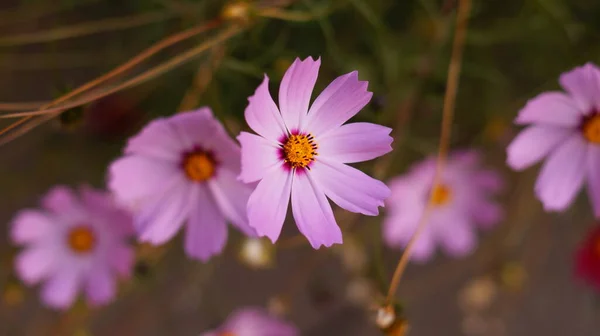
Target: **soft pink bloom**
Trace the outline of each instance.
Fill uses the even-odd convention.
[[[177,114],[168,118],[161,118],[150,123],[137,135],[130,139],[125,149],[125,156],[114,162],[109,169],[109,187],[120,201],[132,208],[134,212],[134,223],[139,240],[158,245],[170,240],[186,221],[185,251],[189,256],[205,261],[222,251],[226,243],[228,233],[226,219],[248,235],[255,235],[254,230],[247,226],[246,204],[251,191],[251,187],[237,180],[240,170],[240,149],[207,107],[195,111]]]
[[[431,195],[433,204],[428,216],[426,225],[412,249],[412,257],[414,261],[426,261],[432,257],[438,243],[448,255],[459,257],[469,254],[477,246],[476,225],[488,228],[499,222],[504,214],[500,206],[491,200],[491,196],[502,188],[503,181],[495,171],[481,169],[479,154],[473,151],[461,151],[452,154],[444,166],[438,188],[432,186],[436,168],[436,159],[432,157],[413,166],[407,174],[393,179],[389,183],[392,193],[386,203],[388,211],[383,224],[383,239],[390,247],[405,247],[417,228]]]
[[[84,291],[89,304],[100,305],[109,302],[116,294],[116,276],[128,277],[132,268],[134,253],[127,241],[133,234],[132,220],[128,212],[116,207],[109,195],[86,187],[81,187],[79,199],[69,188],[60,186],[52,189],[42,200],[42,208],[37,210],[27,209],[18,213],[12,223],[11,238],[14,243],[25,246],[24,250],[16,257],[15,266],[18,276],[28,285],[44,282],[41,291],[42,300],[49,306],[61,309],[69,308],[73,303],[79,291]]]
[[[292,325],[269,315],[267,312],[259,308],[248,307],[234,311],[228,318],[226,322],[216,330],[204,332],[199,336],[295,336],[299,335],[298,330]]]
[[[507,164],[515,170],[522,170],[547,157],[535,185],[535,192],[547,211],[561,211],[566,209],[572,202],[585,182],[587,182],[589,196],[594,208],[595,215],[600,218],[600,69],[593,64],[589,63],[561,75],[559,81],[566,93],[555,91],[543,93],[530,100],[520,112],[515,122],[521,125],[530,125],[519,134],[507,148]]]
[[[337,224],[327,197],[344,209],[367,215],[378,215],[378,208],[389,195],[389,189],[381,182],[346,164],[370,160],[391,151],[391,129],[374,124],[361,122],[342,125],[360,111],[371,99],[372,93],[367,90],[367,82],[359,81],[357,71],[338,77],[318,96],[309,108],[310,101],[320,65],[320,59],[307,58],[303,61],[297,59],[285,73],[279,88],[279,109],[272,98],[268,88],[269,79],[267,75],[249,100],[249,104],[245,111],[245,118],[248,124],[258,135],[242,132],[238,137],[242,147],[242,171],[239,179],[247,183],[260,181],[248,201],[249,225],[255,229],[259,235],[269,237],[274,243],[279,237],[291,197],[292,213],[300,232],[305,235],[314,248],[342,242],[342,234]]]

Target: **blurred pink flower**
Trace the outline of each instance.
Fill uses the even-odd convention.
[[[294,336],[299,335],[298,330],[292,325],[269,315],[267,312],[259,308],[248,307],[234,311],[228,318],[226,322],[216,330],[204,332],[199,336]]]
[[[116,294],[116,276],[129,277],[134,257],[133,249],[128,246],[127,241],[133,234],[132,220],[128,212],[115,206],[108,194],[85,187],[80,188],[80,199],[68,188],[59,186],[53,188],[42,200],[42,209],[36,210],[26,209],[17,214],[12,224],[11,238],[14,243],[25,246],[24,250],[16,257],[15,266],[18,276],[28,285],[44,282],[41,291],[42,301],[53,308],[66,309],[72,305],[79,291],[84,291],[88,302],[93,305],[107,304]]]
[[[381,182],[345,164],[370,160],[391,151],[391,129],[370,123],[353,123],[342,125],[361,110],[371,99],[372,93],[367,91],[367,82],[360,82],[356,71],[338,77],[318,96],[309,109],[310,100],[320,65],[320,59],[307,58],[303,61],[296,59],[284,75],[279,90],[279,110],[269,92],[267,75],[249,100],[249,104],[245,111],[245,117],[248,124],[258,135],[242,132],[238,137],[242,147],[242,170],[240,179],[246,183],[260,181],[249,199],[248,206],[249,225],[255,229],[259,235],[269,237],[274,243],[279,237],[291,197],[292,213],[300,232],[305,235],[314,248],[342,242],[342,234],[337,224],[327,197],[346,210],[367,215],[378,215],[378,208],[389,195],[389,189]]]
[[[158,245],[170,240],[186,221],[185,251],[189,256],[205,261],[223,250],[228,236],[226,219],[248,235],[255,236],[255,232],[247,225],[246,204],[251,191],[250,186],[238,181],[237,176],[240,172],[240,149],[207,107],[191,112],[181,113],[168,118],[161,118],[150,123],[137,135],[130,139],[125,149],[125,156],[115,161],[109,168],[109,189],[114,192],[118,200],[132,208],[134,212],[134,223],[139,240]]]
[[[427,224],[414,246],[412,252],[412,260],[422,262],[429,260],[433,255],[438,242],[447,254],[457,257],[469,254],[477,246],[476,225],[488,228],[499,222],[504,214],[501,207],[490,199],[493,194],[501,190],[503,182],[500,176],[494,171],[480,168],[480,155],[474,151],[460,151],[452,154],[444,166],[438,187],[432,187],[436,166],[436,159],[432,157],[413,166],[407,174],[392,179],[389,183],[392,193],[386,203],[388,211],[383,224],[383,237],[386,244],[392,247],[405,247],[418,226],[429,198],[432,196],[433,206],[429,214]]]
[[[561,75],[559,81],[566,93],[555,91],[543,93],[530,100],[520,112],[515,122],[521,125],[531,124],[519,134],[507,148],[507,164],[515,170],[522,170],[547,157],[535,185],[535,192],[547,211],[563,211],[571,204],[586,180],[588,184],[588,191],[596,217],[600,217],[600,69],[593,64],[589,63]]]

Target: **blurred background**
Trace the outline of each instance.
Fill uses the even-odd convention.
[[[380,217],[356,217],[336,210],[336,219],[345,227],[345,245],[315,251],[297,236],[297,229],[289,219],[277,247],[263,242],[261,263],[253,266],[240,253],[245,238],[232,230],[226,251],[205,265],[185,258],[180,237],[161,247],[139,246],[134,279],[122,285],[117,299],[105,308],[87,309],[83,303],[62,314],[41,306],[36,288],[25,288],[13,274],[12,259],[17,251],[7,238],[8,224],[18,209],[37,206],[40,196],[55,184],[76,186],[84,182],[103,189],[107,165],[120,154],[127,138],[151,119],[209,104],[233,135],[245,127],[243,108],[266,72],[276,84],[295,57],[321,56],[322,62],[316,93],[336,77],[356,69],[375,94],[371,102],[355,119],[393,126],[396,142],[383,171],[377,160],[359,167],[385,180],[437,150],[443,101],[457,5],[454,0],[274,0],[232,4],[215,0],[2,0],[0,4],[0,98],[8,112],[32,110],[119,66],[157,42],[192,27],[206,26],[207,31],[171,46],[68,102],[77,102],[76,107],[30,119],[0,136],[0,240],[0,335],[194,335],[220,324],[234,308],[249,305],[264,306],[298,325],[304,335],[382,335],[373,322],[373,303],[384,292],[401,252],[381,246]],[[594,223],[587,200],[582,199],[563,214],[545,214],[532,192],[537,168],[516,174],[505,167],[505,148],[518,130],[511,122],[526,100],[543,91],[558,88],[557,76],[575,66],[600,60],[600,2],[593,0],[535,0],[473,1],[466,43],[451,144],[453,148],[475,147],[483,151],[487,165],[501,172],[509,185],[501,197],[507,216],[501,224],[480,236],[480,246],[471,256],[454,260],[440,254],[426,265],[411,265],[397,293],[412,335],[597,335],[600,328],[600,303],[596,294],[573,276],[573,253]],[[147,72],[183,54],[193,56],[155,77],[147,76]],[[239,33],[214,44],[233,24],[241,28]],[[7,127],[20,118],[0,119],[0,127]],[[137,77],[136,85],[120,86]]]

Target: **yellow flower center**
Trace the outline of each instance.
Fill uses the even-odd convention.
[[[78,226],[70,230],[68,237],[68,243],[70,248],[74,251],[78,253],[87,253],[91,251],[95,247],[96,243],[96,238],[93,231],[87,226]]]
[[[282,147],[283,149],[284,160],[294,168],[305,168],[312,162],[317,154],[317,146],[312,135],[308,134],[307,135],[299,134],[297,135],[291,135]]]
[[[231,331],[223,331],[225,332],[221,332],[216,336],[236,336],[236,334]]]
[[[430,195],[432,204],[436,206],[440,206],[445,204],[449,202],[451,198],[451,190],[446,186],[442,184],[436,186],[432,189],[431,196]]]
[[[202,182],[207,180],[211,178],[214,174],[216,165],[213,156],[209,153],[202,151],[196,151],[191,153],[186,156],[183,162],[183,168],[188,178],[193,181],[198,182]]]
[[[583,124],[582,129],[583,134],[586,139],[590,142],[600,144],[600,114],[596,114],[591,117],[586,119]]]

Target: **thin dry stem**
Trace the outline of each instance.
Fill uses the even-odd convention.
[[[93,95],[81,100],[55,108],[38,111],[23,112],[19,115],[26,115],[28,116],[20,120],[33,118],[36,115],[54,115],[59,113],[64,110],[76,107],[96,100],[117,92],[134,86],[156,77],[199,55],[201,53],[212,47],[221,43],[242,31],[240,27],[234,26],[220,34],[216,37],[169,60],[111,89],[103,91],[101,93]],[[14,137],[5,137],[0,139],[0,146],[14,139]],[[15,132],[20,136],[26,132]],[[4,117],[16,115],[15,114],[2,116]],[[0,135],[7,131],[1,130]]]
[[[103,32],[127,29],[168,19],[175,15],[170,12],[160,11],[125,17],[104,19],[75,25],[36,32],[10,36],[0,37],[0,47],[19,46],[29,44],[50,42],[72,38],[85,36]]]
[[[215,48],[211,55],[211,60],[200,65],[194,77],[192,84],[185,94],[177,111],[187,111],[196,107],[202,95],[212,80],[214,71],[216,70],[222,61],[225,54],[225,47]]]
[[[444,100],[443,115],[435,175],[433,181],[433,186],[438,185],[447,155],[450,143],[452,123],[461,67],[463,51],[471,5],[471,0],[460,0],[457,15],[455,33],[452,50],[452,54],[449,66],[446,88],[446,92]],[[390,284],[386,299],[386,304],[391,305],[399,284],[407,265],[414,245],[428,222],[428,217],[432,207],[432,200],[430,198],[418,225],[398,263]]]
[[[39,111],[32,111],[0,116],[0,118],[6,118],[23,117],[22,119],[10,125],[6,128],[0,130],[0,136],[6,133],[15,127],[33,118],[33,116],[48,113],[54,113],[83,104],[90,101],[81,102],[70,106],[64,106],[59,108],[49,109],[51,107],[61,103],[95,87],[104,82],[128,70],[157,53],[163,49],[181,41],[202,33],[218,26],[221,22],[218,18],[205,24],[197,26],[168,37],[158,42],[130,60],[109,72],[91,81],[86,83],[74,90],[41,107]]]
[[[0,111],[16,111],[36,109],[39,108],[44,105],[48,104],[50,102],[45,101],[43,102],[21,102],[1,103],[0,101]]]

